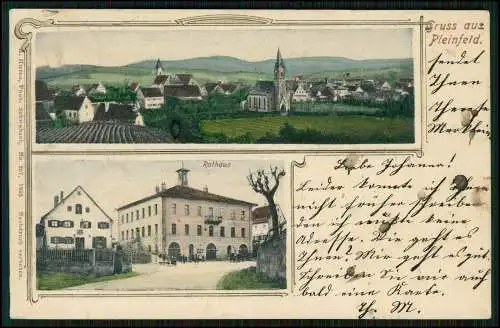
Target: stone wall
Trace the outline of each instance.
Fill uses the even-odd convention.
[[[37,261],[37,271],[42,272],[51,272],[49,273],[61,272],[77,274],[88,275],[102,276],[109,275],[113,275],[114,271],[114,267],[113,262],[96,262],[95,266],[89,263],[83,262],[70,263],[66,263],[58,261],[52,261]]]
[[[260,245],[257,254],[257,262],[256,271],[272,279],[278,279],[276,278],[286,279],[286,234],[280,238],[272,239],[265,242]]]

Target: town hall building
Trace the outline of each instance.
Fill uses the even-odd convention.
[[[278,48],[274,71],[274,81],[257,81],[254,87],[248,93],[247,101],[248,111],[254,111],[265,112],[278,111],[284,114],[288,113],[290,109],[291,93],[287,87],[287,83],[285,76],[286,71],[283,59],[280,51]]]
[[[189,258],[202,257],[208,260],[227,259],[233,254],[239,254],[246,255],[251,254],[252,240],[252,208],[258,204],[210,193],[207,187],[201,190],[189,186],[188,179],[189,170],[183,167],[176,171],[178,175],[178,184],[169,188],[163,182],[161,188],[157,186],[153,194],[117,208],[119,221],[118,236],[121,244],[139,240],[147,250],[159,254],[163,253],[171,257],[185,256]]]

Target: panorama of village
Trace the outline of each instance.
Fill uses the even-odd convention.
[[[114,82],[96,80],[86,84],[78,83],[82,79],[88,82],[88,76],[100,76],[88,73],[93,67],[56,76],[38,76],[35,84],[36,100],[36,143],[258,143],[335,144],[414,143],[414,101],[412,64],[401,71],[395,63],[379,64],[367,74],[362,65],[353,70],[344,69],[328,74],[320,72],[305,77],[299,74],[289,75],[286,60],[278,48],[272,69],[263,78],[257,77],[253,81],[250,72],[244,79],[226,80],[223,73],[200,73],[200,77],[185,70],[171,71],[159,58],[150,68],[151,75],[141,82],[127,75],[131,68],[117,68],[120,79]],[[64,85],[54,83],[67,75]]]
[[[248,175],[233,175],[225,171],[228,180],[241,188],[249,196],[236,198],[213,191],[202,181],[192,179],[189,174],[194,172],[201,176],[207,172],[198,165],[189,167],[182,162],[168,173],[172,181],[161,181],[136,199],[126,199],[120,194],[113,213],[107,212],[101,205],[109,199],[109,194],[98,198],[90,193],[84,185],[76,185],[70,190],[54,189],[52,195],[44,193],[36,196],[45,199],[52,198],[42,207],[36,227],[36,253],[37,285],[39,290],[227,290],[286,289],[286,220],[276,196],[280,183],[286,172],[278,165],[261,168],[244,168]],[[159,167],[165,167],[164,162],[160,162]],[[120,168],[111,167],[112,172]],[[59,165],[50,162],[49,166]],[[215,166],[223,164],[213,162]],[[89,166],[81,168],[88,170]]]

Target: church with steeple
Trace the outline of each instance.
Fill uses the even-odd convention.
[[[289,112],[291,99],[291,90],[288,91],[286,77],[286,68],[279,48],[277,51],[276,61],[274,67],[274,81],[263,81],[261,80],[257,81],[255,85],[249,92],[247,100],[247,108],[251,111],[267,112],[278,111],[285,115]]]

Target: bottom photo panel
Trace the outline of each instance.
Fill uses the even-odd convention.
[[[251,160],[232,160],[222,161],[182,159],[176,160],[118,158],[75,159],[53,157],[35,160],[33,176],[33,225],[36,231],[36,283],[38,291],[62,290],[131,291],[170,291],[281,290],[287,288],[286,252],[287,218],[284,209],[284,182],[288,177],[283,161]]]

